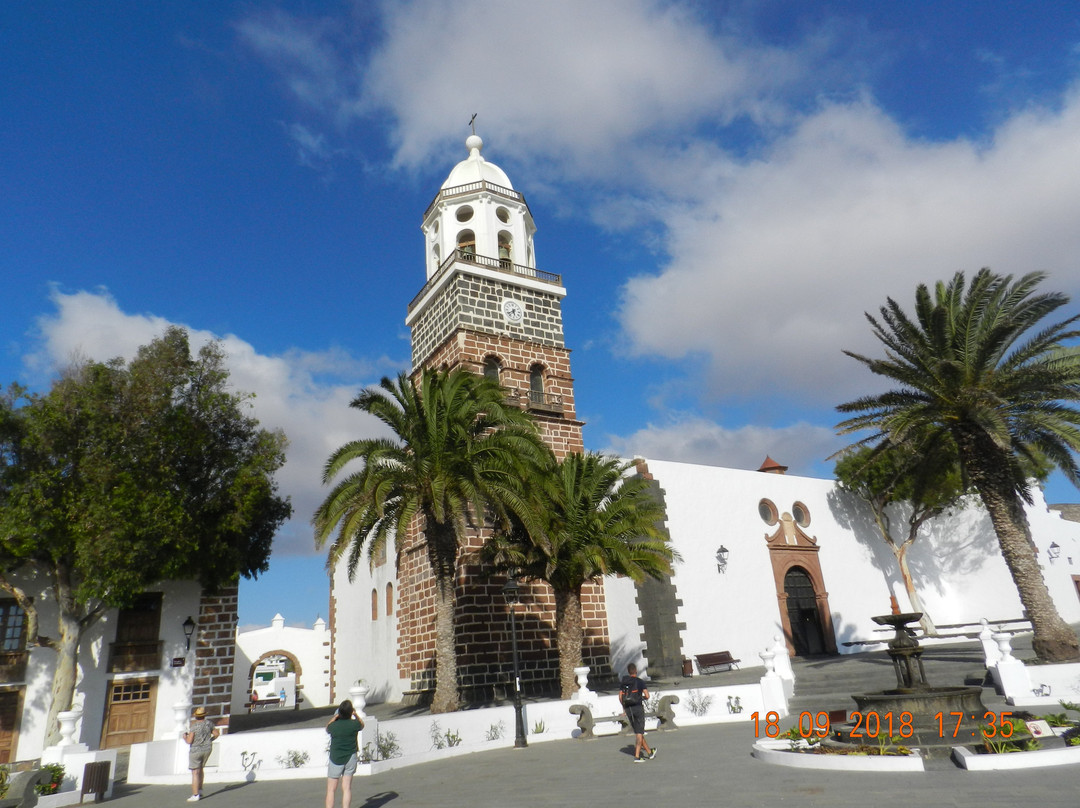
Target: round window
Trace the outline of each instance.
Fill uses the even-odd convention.
[[[810,520],[810,515],[806,506],[800,502],[795,502],[792,507],[792,515],[796,523],[803,527],[808,527]]]
[[[758,507],[760,516],[767,525],[775,525],[778,520],[778,512],[775,505],[769,499],[762,499],[759,503]]]
[[[509,223],[510,215],[508,209],[504,207],[499,207],[496,211],[496,215],[499,220],[504,223]]]
[[[473,216],[473,207],[465,205],[456,210],[456,217],[459,222],[468,222]]]

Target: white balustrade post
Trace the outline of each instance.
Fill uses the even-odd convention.
[[[188,730],[189,726],[189,719],[191,707],[191,703],[187,701],[180,701],[173,704],[174,724],[173,735],[180,740]]]

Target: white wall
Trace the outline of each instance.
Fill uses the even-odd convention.
[[[687,626],[682,636],[684,657],[727,649],[746,666],[762,664],[758,656],[782,627],[766,537],[776,531],[759,517],[758,503],[766,497],[783,513],[799,500],[809,509],[811,520],[804,532],[817,540],[819,560],[828,597],[839,652],[854,653],[866,648],[842,643],[882,637],[870,616],[889,613],[890,595],[895,594],[903,610],[909,605],[894,556],[878,535],[866,505],[828,480],[651,460],[647,465],[663,491],[668,511],[667,527],[682,560],[676,564],[672,581],[682,602],[677,619]],[[909,554],[913,576],[927,611],[938,624],[976,622],[983,617],[999,620],[1022,617],[1022,607],[988,519],[977,498],[969,498],[964,509],[927,525]],[[1071,575],[1080,575],[1080,524],[1066,521],[1046,507],[1038,490],[1028,514],[1047,584],[1065,620],[1080,622],[1080,601]],[[614,663],[620,671],[641,641],[632,584],[623,578],[605,581]],[[714,554],[722,543],[730,552],[726,573],[718,573]],[[1061,547],[1061,557],[1051,565],[1046,553],[1052,541]]]
[[[161,669],[130,674],[110,674],[106,672],[110,644],[115,637],[117,610],[111,609],[84,634],[79,653],[75,703],[84,710],[75,739],[96,750],[100,745],[109,682],[116,679],[156,677],[158,682],[155,706],[154,739],[168,737],[175,728],[172,707],[174,703],[191,701],[194,654],[194,637],[190,653],[186,651],[182,624],[188,616],[198,619],[201,589],[196,582],[167,582],[148,589],[163,592],[159,638],[163,641]],[[50,649],[38,647],[31,650],[27,673],[16,760],[40,758],[46,733],[45,721],[51,700],[51,689],[56,653]],[[40,634],[57,637],[57,610],[49,587],[31,583],[40,617]],[[172,658],[185,658],[185,666],[174,668],[170,666]]]
[[[369,570],[365,557],[358,566],[352,583],[348,580],[347,565],[344,560],[335,567],[333,596],[336,600],[334,636],[336,641],[335,700],[339,702],[348,697],[348,689],[362,678],[370,689],[367,698],[370,703],[399,702],[409,685],[408,679],[400,676],[397,667],[398,635],[398,598],[399,590],[391,546],[387,562]],[[394,594],[393,615],[386,615],[386,585],[392,584]],[[372,621],[370,601],[372,588],[378,592],[378,618]]]
[[[322,707],[330,704],[330,670],[331,636],[324,620],[317,619],[312,629],[285,626],[285,617],[277,613],[269,627],[237,632],[231,710],[235,712],[242,712],[250,694],[252,665],[271,652],[284,651],[294,657],[300,665],[299,681],[305,707]]]

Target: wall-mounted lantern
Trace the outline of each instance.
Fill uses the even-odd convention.
[[[191,639],[194,633],[196,626],[195,622],[190,615],[189,615],[183,623],[182,626],[186,641],[186,651],[190,651]]]
[[[717,551],[715,557],[716,557],[718,573],[724,574],[726,571],[729,553],[729,551],[725,546],[721,545]]]
[[[1049,560],[1053,563],[1056,559],[1060,557],[1061,549],[1059,545],[1055,542],[1053,542],[1049,545],[1047,553]]]

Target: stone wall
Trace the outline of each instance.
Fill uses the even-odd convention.
[[[227,725],[230,711],[235,653],[235,639],[238,620],[238,585],[232,585],[213,595],[204,592],[200,600],[196,632],[193,641],[195,645],[195,665],[192,698],[193,707],[205,706],[209,718],[217,724]]]

